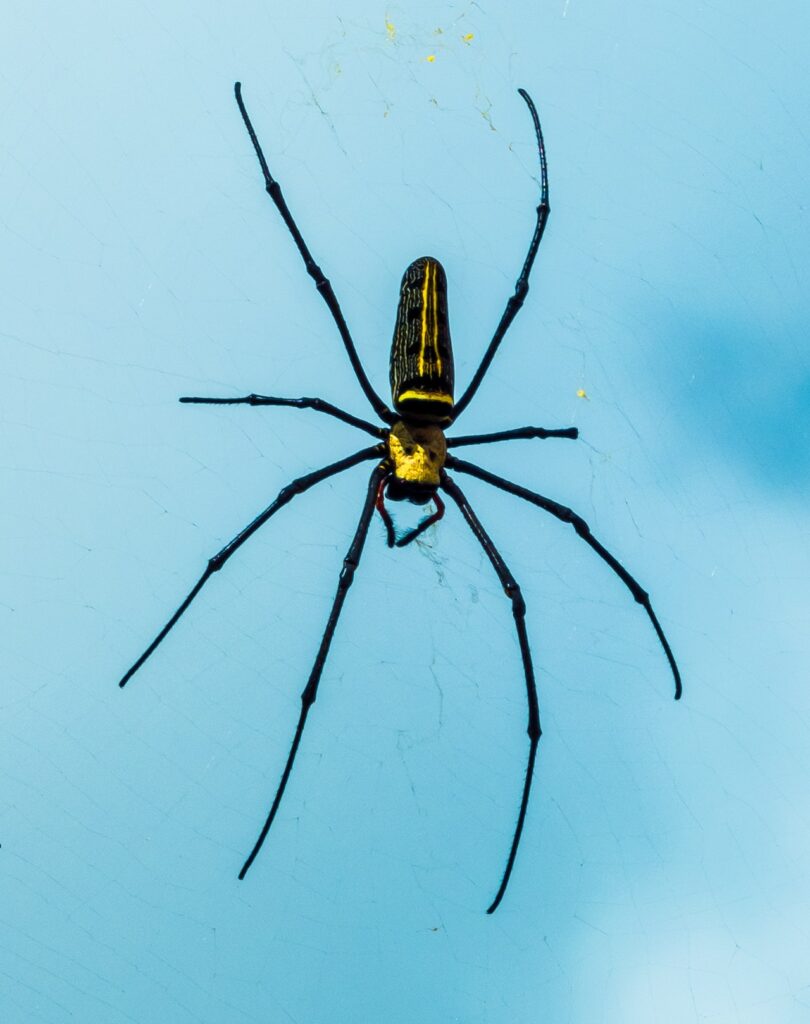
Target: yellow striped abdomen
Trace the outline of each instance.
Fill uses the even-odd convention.
[[[454,366],[447,311],[447,291],[446,276],[439,261],[431,257],[422,257],[411,264],[403,275],[390,361],[390,373],[393,403],[398,411],[409,418],[445,425],[451,421],[453,404]]]

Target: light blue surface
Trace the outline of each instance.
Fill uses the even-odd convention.
[[[2,517],[0,753],[0,1012],[3,1023],[338,1024],[580,1024],[796,1024],[810,1020],[808,588],[808,190],[810,89],[807,4],[590,2],[380,5],[353,1],[337,10],[330,4],[15,4],[0,38],[2,297]],[[462,429],[579,425],[582,441],[521,442],[474,453],[482,464],[573,506],[648,588],[684,672],[685,700],[675,705],[667,665],[642,610],[570,529],[472,480],[466,490],[525,590],[545,728],[522,848],[503,907],[487,918],[511,837],[527,750],[525,696],[508,602],[455,510],[421,547],[389,553],[376,518],[274,831],[245,883],[235,878],[272,798],[365,485],[361,468],[295,501],[214,579],[166,644],[122,694],[115,684],[216,551],[292,478],[364,445],[364,435],[308,412],[179,406],[179,394],[316,394],[369,415],[332,324],[268,198],[231,94],[237,77],[287,201],[340,297],[372,381],[384,393],[399,278],[410,259],[432,253],[447,267],[459,383],[468,381],[510,293],[530,236],[538,191],[534,138],[518,85],[533,93],[547,134],[553,211],[526,303]]]

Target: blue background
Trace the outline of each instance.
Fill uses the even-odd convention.
[[[799,2],[558,0],[552,3],[319,4],[33,3],[5,13],[0,59],[2,479],[0,582],[0,1014],[4,1023],[367,1021],[484,1024],[682,1022],[792,1024],[810,1019],[808,587],[808,160],[808,5]],[[400,274],[411,259],[430,252],[447,270],[459,384],[469,380],[512,288],[532,229],[538,176],[531,123],[515,87],[533,93],[547,134],[553,211],[526,302],[462,429],[578,425],[582,441],[522,442],[475,451],[480,463],[574,506],[649,590],[684,672],[685,700],[675,705],[668,668],[642,610],[571,529],[472,480],[464,486],[526,592],[544,729],[523,845],[503,907],[487,918],[511,836],[527,749],[525,698],[509,604],[456,509],[420,546],[389,553],[376,517],[280,815],[247,881],[235,879],[273,794],[367,478],[358,468],[298,500],[243,548],[124,693],[115,684],[217,550],[292,478],[365,445],[364,435],[310,412],[179,406],[179,394],[316,394],[369,415],[332,323],[268,197],[231,93],[238,77],[271,165],[311,246],[335,285],[373,383],[383,394]]]

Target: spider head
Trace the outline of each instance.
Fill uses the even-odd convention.
[[[439,261],[431,257],[423,257],[412,262],[405,272],[402,281],[390,361],[390,376],[393,404],[400,414],[426,423],[447,424],[452,421],[454,368],[447,309],[447,286],[445,273]]]
[[[407,501],[412,504],[421,506],[429,503],[436,491],[435,487],[422,485],[400,480],[393,476],[389,479],[386,489],[386,497],[392,501]]]

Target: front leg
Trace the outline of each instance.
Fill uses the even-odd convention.
[[[261,168],[266,190],[287,227],[304,262],[307,272],[313,280],[319,293],[327,305],[342,339],[347,355],[360,385],[373,408],[384,422],[393,423],[395,416],[373,389],[362,365],[340,306],[331,284],[315,261],[287,205],[278,182],[273,178],[241,95],[241,82],[236,82],[234,86],[235,98]]]
[[[550,211],[547,165],[544,140],[538,115],[532,99],[522,87],[518,92],[527,105],[533,122],[538,148],[541,176],[541,192],[540,201],[536,209],[536,222],[534,231],[524,263],[516,283],[513,295],[508,300],[504,312],[479,366],[466,390],[454,406],[453,414],[456,419],[465,409],[475,394],[489,367],[510,325],[522,307],[529,289],[529,277],[545,228]]]

